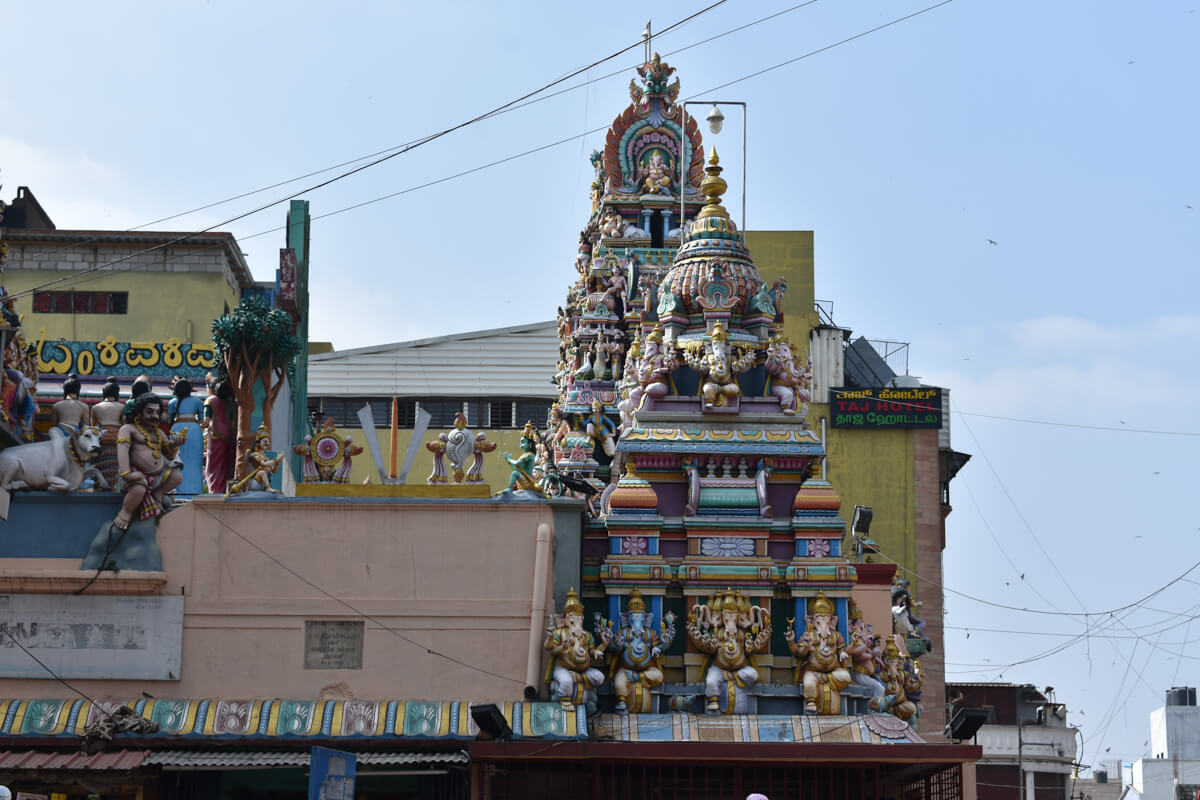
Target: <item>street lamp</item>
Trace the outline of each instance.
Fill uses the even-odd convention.
[[[680,166],[679,186],[681,210],[680,217],[680,229],[682,233],[686,220],[686,173],[689,159],[686,158],[688,144],[686,131],[687,115],[687,106],[712,104],[712,107],[705,118],[712,133],[719,134],[723,128],[725,117],[719,105],[732,105],[741,106],[743,113],[743,156],[742,189],[742,209],[741,228],[744,234],[746,227],[746,175],[747,153],[747,103],[740,101],[701,100],[689,100],[682,103],[682,130],[679,162]]]

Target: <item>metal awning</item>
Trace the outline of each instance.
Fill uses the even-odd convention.
[[[129,770],[139,767],[146,761],[149,751],[124,749],[102,752],[91,755],[82,754],[77,751],[65,752],[37,751],[33,750],[21,751],[0,751],[0,770]]]
[[[145,764],[160,766],[165,770],[250,769],[261,769],[307,767],[310,762],[310,754],[307,750],[285,751],[225,750],[162,750],[148,753],[145,760]],[[387,752],[355,753],[358,767],[384,767],[407,766],[418,767],[429,765],[467,766],[471,758],[462,750],[453,752]]]

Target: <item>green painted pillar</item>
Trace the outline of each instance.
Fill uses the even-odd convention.
[[[307,370],[309,347],[309,250],[311,220],[308,200],[292,200],[288,216],[286,246],[294,250],[296,255],[296,311],[298,318],[296,333],[300,341],[300,348],[296,357],[295,380],[291,386],[292,418],[291,443],[302,443],[309,432],[307,405]],[[291,457],[292,473],[298,483],[301,479],[302,457],[292,452]]]

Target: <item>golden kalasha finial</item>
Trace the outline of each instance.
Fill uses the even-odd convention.
[[[706,199],[705,205],[698,214],[697,218],[719,217],[729,219],[728,213],[721,204],[721,196],[728,188],[726,181],[719,176],[723,169],[719,164],[719,157],[714,147],[709,160],[709,166],[705,168],[707,176],[700,184],[700,189]]]

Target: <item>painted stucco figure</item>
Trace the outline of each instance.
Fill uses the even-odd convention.
[[[882,668],[884,647],[882,639],[877,636],[873,636],[869,626],[864,619],[861,610],[852,597],[848,603],[850,641],[845,650],[850,655],[852,666],[851,678],[854,684],[868,689],[872,695],[872,706],[877,706],[884,693],[884,686],[876,676]]]
[[[906,720],[918,714],[917,705],[907,697],[905,689],[906,678],[905,673],[905,656],[893,637],[888,637],[885,650],[883,670],[881,676],[884,686],[884,696],[877,705],[879,709]]]
[[[754,654],[767,651],[771,632],[770,615],[766,610],[751,604],[738,592],[728,588],[723,595],[718,595],[707,604],[696,604],[689,615],[687,629],[689,640],[698,650],[711,656],[706,666],[705,677],[706,713],[746,713],[749,704],[745,690],[758,682],[759,674],[751,659]]]
[[[522,490],[539,491],[539,486],[533,475],[535,460],[535,450],[537,439],[531,422],[527,422],[523,430],[520,442],[521,456],[515,459],[508,451],[503,453],[504,459],[512,468],[508,485],[509,490]]]
[[[675,637],[674,616],[670,611],[665,614],[660,630],[654,630],[652,614],[648,613],[645,602],[639,590],[635,587],[630,596],[618,628],[608,644],[610,671],[614,693],[618,698],[616,713],[644,713],[654,711],[651,690],[663,683],[662,656]],[[612,623],[602,621],[597,614],[597,634],[601,636],[612,628]]]
[[[172,383],[171,389],[174,396],[168,404],[167,413],[168,421],[172,434],[179,434],[186,429],[188,435],[179,448],[178,457],[182,465],[182,482],[179,487],[179,493],[192,495],[202,493],[204,488],[203,473],[204,446],[201,427],[199,423],[204,404],[193,395],[193,388],[191,382],[184,378],[176,378]]]
[[[791,344],[783,337],[775,335],[768,346],[765,367],[771,378],[770,393],[778,399],[783,413],[790,415],[797,414],[802,417],[807,415],[807,402],[810,398],[811,372],[807,369],[801,368],[797,357],[793,355]]]
[[[642,180],[642,189],[645,194],[671,194],[672,178],[672,169],[664,159],[660,150],[654,149],[639,169],[639,176]]]
[[[616,451],[616,424],[605,414],[603,402],[597,400],[592,405],[592,413],[587,417],[585,431],[594,441],[595,447],[611,457]]]
[[[718,320],[703,347],[687,348],[683,351],[686,363],[701,374],[701,393],[706,409],[725,407],[742,392],[735,376],[753,363],[753,351],[749,351],[749,364],[745,355],[734,356],[731,352],[724,326]]]
[[[183,480],[180,471],[168,466],[187,437],[187,431],[168,435],[159,428],[163,410],[162,399],[147,391],[135,399],[127,416],[127,423],[119,429],[117,441],[117,453],[118,467],[124,493],[123,503],[114,523],[117,529],[126,530],[136,514],[139,519],[150,519],[160,516],[169,509],[166,499],[167,493],[177,488]]]
[[[51,425],[58,427],[67,435],[85,425],[90,421],[91,415],[89,406],[78,398],[82,387],[78,374],[71,373],[62,385],[63,399],[55,403],[51,409]]]
[[[0,451],[0,487],[9,491],[21,489],[47,490],[55,492],[68,492],[76,490],[87,477],[93,477],[97,485],[105,489],[111,488],[102,475],[90,462],[100,453],[102,431],[95,426],[86,426],[77,431],[72,430],[69,435],[56,427],[51,430],[49,440],[10,447]]]
[[[233,407],[234,399],[232,387],[225,381],[209,381],[209,394],[204,406],[205,448],[205,482],[208,493],[224,494],[233,475],[232,463],[236,446],[233,419]]]
[[[91,407],[91,423],[102,431],[100,452],[94,462],[110,487],[116,487],[118,480],[118,473],[116,453],[116,443],[118,432],[123,422],[124,403],[119,400],[120,387],[115,378],[111,375],[101,389],[102,400]]]
[[[254,437],[251,449],[247,454],[248,475],[231,486],[227,494],[231,495],[254,491],[263,491],[276,494],[281,493],[270,485],[270,476],[276,472],[284,459],[284,455],[280,454],[273,458],[267,452],[271,446],[270,434],[264,425],[260,425]]]
[[[803,687],[806,712],[827,715],[840,714],[840,691],[851,683],[850,667],[851,657],[846,651],[844,639],[837,629],[837,620],[834,604],[820,591],[814,601],[810,604],[806,630],[800,637],[796,637],[794,627],[789,625],[786,636],[789,649],[797,660],[797,672]]]
[[[603,659],[611,634],[606,628],[599,642],[583,626],[584,609],[573,587],[568,593],[561,615],[556,615],[551,626],[547,630],[544,648],[551,656],[547,671],[547,682],[550,687],[550,699],[567,707],[584,705],[593,711],[595,707],[595,689],[604,682],[604,674],[593,665]]]

